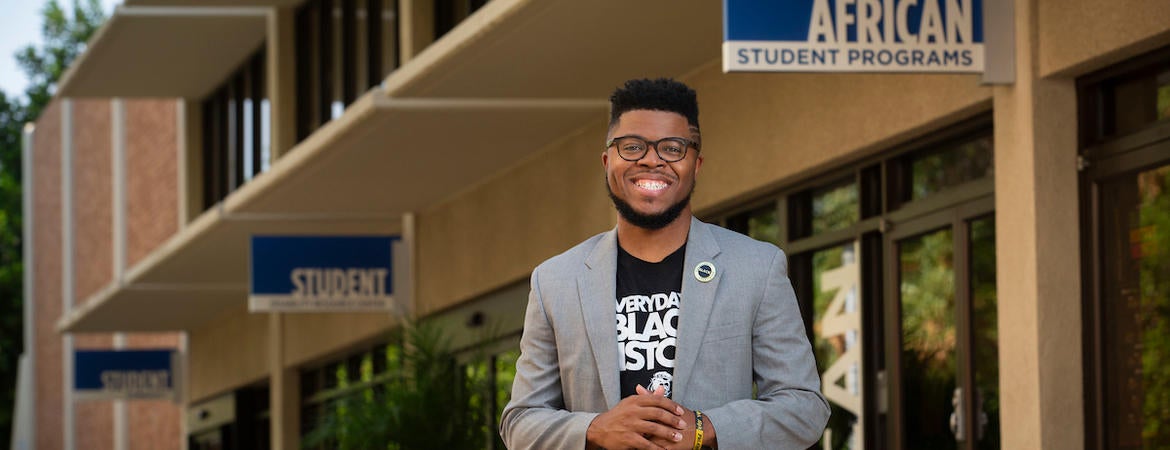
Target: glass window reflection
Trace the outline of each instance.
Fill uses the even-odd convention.
[[[1103,310],[1105,390],[1105,416],[1110,448],[1129,449],[1161,449],[1170,446],[1170,390],[1170,165],[1124,177],[1104,186],[1102,194],[1107,200],[1104,225],[1109,247],[1107,251]]]
[[[911,176],[911,200],[921,199],[946,189],[993,175],[993,166],[992,135],[984,135],[974,139],[961,142],[942,149],[913,156],[909,161]]]
[[[846,227],[855,223],[859,220],[860,214],[858,191],[857,185],[851,178],[831,185],[813,190],[812,195],[812,230],[814,234]]]
[[[949,228],[903,240],[899,243],[901,328],[902,402],[905,412],[904,435],[907,448],[924,449],[956,449],[956,441],[950,430],[948,419],[953,411],[952,400],[957,384],[956,375],[956,362],[955,279],[953,261],[953,231]]]
[[[860,289],[861,275],[856,242],[852,242],[813,253],[813,316],[814,349],[819,371],[822,375],[822,391],[829,400],[832,411],[826,432],[817,448],[848,449],[862,449],[863,427],[862,421],[863,393],[861,373],[861,332]]]

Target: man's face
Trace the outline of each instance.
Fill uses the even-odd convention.
[[[601,155],[610,194],[619,212],[625,220],[643,228],[660,228],[674,221],[683,212],[689,212],[689,198],[694,187],[697,173],[703,161],[697,148],[687,148],[685,159],[674,162],[664,162],[652,146],[639,161],[626,161],[619,156],[615,146],[611,146]],[[698,137],[689,126],[685,117],[673,112],[646,110],[633,110],[622,114],[608,137],[637,136],[651,142],[670,137],[680,137],[696,141]]]

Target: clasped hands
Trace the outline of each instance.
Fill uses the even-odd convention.
[[[659,388],[652,392],[640,386],[636,386],[637,393],[622,400],[612,409],[597,416],[588,427],[586,434],[587,449],[623,449],[672,450],[679,449],[690,450],[694,448],[695,430],[695,417],[693,412],[665,396],[664,389]]]

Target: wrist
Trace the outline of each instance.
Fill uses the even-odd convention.
[[[703,414],[702,418],[703,422],[704,430],[702,445],[702,449],[717,449],[718,447],[716,436],[715,428],[708,415]]]
[[[597,415],[591,419],[585,430],[585,450],[602,450],[602,447],[597,442],[597,437],[594,425],[597,419],[601,415]]]
[[[705,418],[701,411],[697,410],[694,410],[695,428],[695,435],[693,441],[693,450],[701,450],[705,440],[705,435],[704,431],[705,427]]]

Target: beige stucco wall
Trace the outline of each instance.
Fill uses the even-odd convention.
[[[1170,43],[1170,2],[1163,0],[1034,0],[1037,10],[1036,32],[1039,44],[1036,60],[1041,78],[1056,75],[1074,76],[1098,69]]]
[[[699,211],[726,204],[751,193],[778,187],[809,176],[822,169],[883,150],[917,135],[936,130],[990,108],[991,90],[980,85],[978,75],[843,74],[722,74],[718,65],[713,64],[684,80],[699,92],[705,159],[695,196],[695,208]]]
[[[361,343],[370,343],[384,336],[399,321],[389,314],[375,313],[322,313],[318,314],[284,314],[283,338],[284,364],[288,367],[296,367],[330,355],[337,356]]]
[[[240,307],[224,311],[220,316],[197,329],[189,331],[187,368],[189,382],[186,395],[188,404],[197,402],[267,378],[269,374],[268,349],[268,314],[248,314],[245,298],[241,298]]]
[[[601,164],[601,144],[604,140],[606,118],[600,115],[595,124],[557,143],[514,169],[506,171],[483,185],[417,216],[417,306],[420,314],[424,315],[525,278],[540,261],[565,250],[579,241],[613,226],[615,217],[605,193]]]
[[[750,74],[723,75],[713,62],[684,80],[699,92],[704,160],[693,201],[698,212],[727,206],[747,197],[808,176],[818,170],[887,148],[895,143],[990,109],[991,90],[980,85],[978,76]],[[593,123],[484,184],[419,215],[418,232],[418,300],[421,313],[442,309],[527,277],[536,264],[613,225],[615,216],[604,189],[600,156],[607,117],[601,116]],[[897,114],[874,113],[895,110]]]

